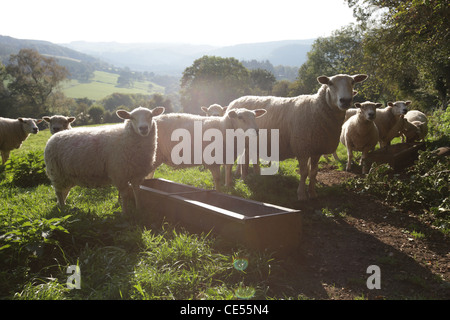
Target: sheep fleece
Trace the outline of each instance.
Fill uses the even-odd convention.
[[[77,128],[57,133],[50,138],[45,149],[45,159],[48,175],[53,184],[64,187],[77,185],[89,187],[97,187],[112,184],[124,188],[128,182],[140,182],[151,169],[155,160],[156,140],[156,126],[154,120],[152,128],[147,137],[142,137],[135,133],[130,123],[115,125],[104,126],[95,128]]]

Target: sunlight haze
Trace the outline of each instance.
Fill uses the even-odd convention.
[[[110,0],[80,1],[42,0],[38,1],[16,0],[2,3],[2,12],[6,13],[0,21],[0,35],[23,39],[43,40],[55,43],[67,43],[75,41],[136,43],[165,42],[174,42],[215,45],[219,46],[272,41],[299,39],[309,39],[330,35],[332,31],[354,22],[352,11],[343,0],[280,0],[276,1],[258,0],[230,0],[225,2],[206,0],[172,0],[156,1],[134,0],[122,1]]]

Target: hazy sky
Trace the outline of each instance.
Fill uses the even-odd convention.
[[[1,2],[0,9],[2,13],[0,20],[0,34],[21,39],[32,39],[63,43],[82,40],[106,42],[113,41],[126,43],[139,42],[179,42],[200,44],[227,45],[242,43],[315,38],[321,36],[328,36],[333,31],[354,21],[351,10],[343,0],[223,0],[219,1],[209,0],[119,0],[14,0]]]

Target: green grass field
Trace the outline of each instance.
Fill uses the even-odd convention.
[[[117,74],[100,71],[95,71],[94,74],[95,75],[91,82],[87,83],[81,83],[76,80],[71,80],[64,83],[62,87],[62,91],[67,97],[74,98],[84,98],[86,97],[93,100],[100,100],[113,93],[135,94],[136,93],[149,95],[155,93],[164,93],[164,87],[148,81],[139,81],[134,83],[132,88],[122,88],[116,86],[119,75]],[[151,85],[151,88],[148,86]]]

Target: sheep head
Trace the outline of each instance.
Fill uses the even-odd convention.
[[[322,84],[327,86],[327,101],[330,106],[335,106],[341,110],[344,111],[350,108],[352,104],[353,100],[354,92],[353,88],[355,84],[365,81],[368,77],[368,75],[362,74],[353,75],[353,76],[343,74],[339,74],[331,77],[323,76],[317,78],[318,82]]]

